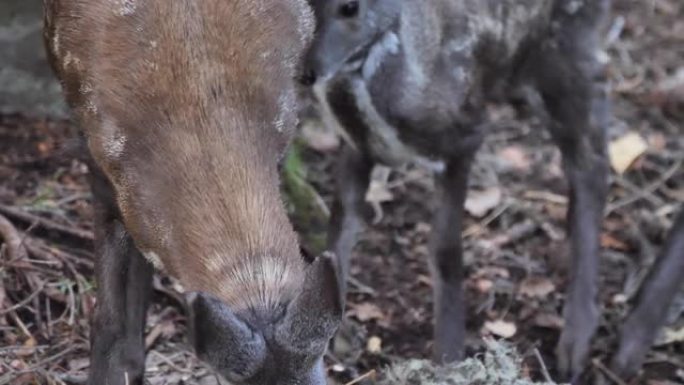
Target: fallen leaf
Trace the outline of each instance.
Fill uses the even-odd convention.
[[[432,227],[431,224],[423,222],[418,222],[415,227],[415,231],[418,233],[423,234],[429,234],[431,230]]]
[[[11,361],[10,360],[9,366],[17,370],[23,370],[27,368],[29,366],[22,360],[15,359]]]
[[[482,190],[469,191],[465,204],[465,208],[468,213],[477,218],[480,218],[484,216],[492,209],[501,203],[502,197],[502,190],[498,187],[492,187]]]
[[[432,287],[432,279],[430,276],[423,274],[419,274],[417,277],[417,282],[423,285],[430,287]]]
[[[393,200],[394,196],[389,189],[388,184],[391,169],[383,166],[377,166],[376,164],[371,174],[371,180],[367,191],[365,197],[366,202],[373,203],[379,203]]]
[[[497,156],[504,162],[504,166],[516,169],[522,171],[528,171],[530,168],[531,162],[526,151],[522,147],[518,145],[512,145],[502,149],[498,151]]]
[[[350,310],[348,311],[348,315],[357,319],[362,322],[365,322],[373,320],[380,320],[386,317],[380,308],[372,303],[365,302],[363,303],[350,306]]]
[[[558,315],[554,313],[538,313],[533,320],[533,324],[536,326],[545,328],[556,329],[560,330],[564,327],[564,322],[563,318]]]
[[[627,251],[631,250],[630,245],[618,239],[607,233],[602,233],[600,239],[602,248],[606,248],[621,251]]]
[[[48,142],[40,142],[36,145],[38,152],[43,156],[45,156],[51,152],[53,146]]]
[[[381,352],[382,348],[382,339],[376,336],[371,336],[367,342],[366,350],[371,354],[378,354]]]
[[[491,290],[494,285],[492,281],[488,279],[479,279],[475,281],[475,288],[481,293],[487,293]]]
[[[545,298],[550,294],[555,291],[556,288],[552,281],[547,278],[543,277],[528,277],[521,282],[519,289],[519,293],[524,296],[532,298]]]
[[[369,185],[365,195],[365,201],[369,203],[373,209],[374,213],[373,224],[379,223],[384,215],[381,203],[394,200],[394,196],[390,190],[388,184],[391,169],[384,166],[376,165],[372,171]]]
[[[613,168],[618,174],[622,174],[629,169],[632,164],[647,150],[648,146],[647,142],[636,132],[631,132],[611,142],[608,147],[610,161]]]
[[[26,347],[32,348],[36,346],[37,344],[35,338],[31,337],[24,342],[23,346]]]
[[[338,148],[341,142],[340,137],[335,131],[334,129],[329,128],[318,119],[312,118],[304,118],[300,124],[300,135],[307,144],[310,147],[319,152],[329,152]]]
[[[486,321],[484,324],[484,328],[492,334],[496,335],[503,338],[510,338],[514,336],[517,332],[517,328],[514,323],[501,320],[496,320],[494,321]]]
[[[69,369],[72,371],[77,371],[85,369],[89,367],[90,365],[90,361],[88,357],[85,357],[81,358],[77,358],[69,360],[68,365]]]
[[[660,334],[656,340],[654,346],[661,346],[668,345],[676,343],[684,342],[684,326],[680,326],[679,328],[671,327],[667,327],[663,328]]]

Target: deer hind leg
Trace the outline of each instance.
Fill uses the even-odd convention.
[[[136,248],[120,220],[113,196],[111,187],[103,174],[94,165],[91,169],[91,184],[96,205],[96,252],[97,304],[92,322],[91,341],[91,363],[88,384],[129,385],[143,385],[145,363],[144,329],[147,309],[151,287],[153,268]]]
[[[597,301],[598,256],[600,248],[599,237],[608,187],[609,170],[607,161],[605,133],[610,115],[610,107],[601,64],[597,61],[591,40],[586,34],[577,32],[577,36],[572,36],[573,31],[565,31],[571,36],[566,35],[555,44],[546,46],[535,61],[539,70],[536,75],[536,82],[552,121],[550,125],[551,135],[562,152],[564,171],[569,184],[569,205],[567,215],[567,223],[572,261],[564,308],[565,326],[560,338],[557,349],[559,370],[563,376],[573,375],[576,379],[582,372],[590,350],[590,342],[598,326],[600,316]]]
[[[677,293],[684,286],[682,278],[684,278],[684,209],[682,209],[677,218],[663,250],[649,273],[640,290],[635,307],[626,319],[621,331],[618,353],[613,358],[612,367],[615,372],[624,378],[628,378],[636,374],[641,367],[648,351],[653,343],[657,333],[666,321],[668,309]]]

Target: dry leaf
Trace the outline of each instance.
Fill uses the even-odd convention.
[[[627,251],[631,250],[630,245],[618,239],[607,233],[602,233],[600,239],[602,247],[620,251]]]
[[[380,222],[383,216],[383,212],[381,204],[383,202],[392,201],[394,197],[389,188],[388,183],[391,169],[387,167],[379,165],[376,165],[371,172],[371,179],[365,195],[365,201],[369,203],[373,209],[374,213],[374,217],[371,223],[376,224]]]
[[[371,354],[378,354],[381,352],[382,348],[382,339],[376,336],[371,336],[367,342],[366,350]]]
[[[319,152],[329,152],[338,148],[341,142],[340,137],[335,131],[324,124],[320,120],[308,118],[310,119],[303,119],[300,124],[300,134],[308,146]]]
[[[376,165],[373,169],[371,175],[371,179],[365,197],[366,202],[373,203],[379,203],[393,200],[393,195],[389,189],[388,184],[391,169],[384,166],[380,166]]]
[[[360,304],[349,306],[352,308],[348,311],[348,315],[355,318],[362,322],[365,322],[373,320],[380,320],[386,317],[380,308],[372,303],[365,302]]]
[[[527,153],[521,146],[516,145],[512,145],[502,149],[498,151],[497,155],[505,164],[505,166],[519,170],[524,171],[529,171],[531,163]]]
[[[489,331],[490,333],[503,338],[510,338],[514,336],[517,332],[517,328],[514,323],[501,320],[496,320],[494,321],[485,321],[484,326],[485,330]]]
[[[533,318],[533,323],[535,326],[554,329],[558,329],[559,330],[563,328],[564,322],[563,318],[558,315],[554,313],[539,313]]]
[[[502,197],[502,190],[498,187],[491,187],[484,190],[469,191],[465,204],[465,208],[468,213],[477,218],[481,218],[491,210],[501,203]]]
[[[676,343],[684,342],[684,326],[677,328],[669,327],[665,327],[655,342],[655,346],[661,346],[668,345]]]
[[[432,228],[431,224],[423,222],[418,222],[415,227],[415,232],[422,234],[428,234],[431,232],[431,228]]]
[[[36,338],[31,337],[24,342],[23,346],[26,347],[34,347],[38,344],[37,343],[35,339]]]
[[[492,281],[488,279],[479,279],[475,281],[475,288],[481,293],[487,293],[491,290],[494,285]]]
[[[635,161],[638,158],[647,150],[648,146],[647,142],[636,132],[631,132],[611,142],[608,149],[611,165],[618,174],[621,174],[628,170]]]
[[[430,287],[432,287],[432,279],[430,276],[423,274],[419,274],[417,277],[417,282],[420,284]]]
[[[88,357],[85,357],[81,358],[77,358],[69,360],[68,365],[69,369],[72,371],[77,371],[85,369],[89,367],[90,365],[90,361]]]
[[[522,281],[519,288],[519,292],[521,295],[533,298],[545,298],[550,294],[555,291],[556,288],[552,281],[547,278],[543,277],[529,277]]]

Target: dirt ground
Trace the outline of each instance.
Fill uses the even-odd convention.
[[[11,255],[5,247],[0,260],[0,384],[83,384],[88,365],[88,321],[94,306],[91,203],[86,181],[87,167],[69,153],[69,140],[76,130],[69,122],[29,120],[19,116],[0,116],[0,229],[14,228],[28,255]],[[492,116],[499,123],[488,136],[473,172],[465,237],[468,309],[469,353],[481,350],[481,335],[503,336],[519,348],[531,377],[540,378],[538,351],[553,377],[553,350],[562,326],[561,313],[568,261],[564,233],[564,214],[567,202],[559,154],[538,118],[514,119],[511,109],[492,105]],[[619,323],[629,309],[637,287],[661,246],[673,215],[684,200],[684,134],[684,3],[680,0],[616,0],[611,47],[615,117],[609,133],[612,141],[636,131],[644,141],[646,149],[624,174],[613,173],[607,214],[603,225],[600,298],[603,314],[588,369],[589,373],[603,373],[616,341]],[[394,171],[375,189],[376,221],[363,233],[354,255],[347,314],[350,322],[326,359],[332,377],[343,383],[399,358],[427,358],[431,347],[431,282],[427,265],[427,243],[431,206],[434,201],[432,176],[422,169],[409,167]],[[195,359],[184,339],[184,316],[173,284],[166,277],[156,277],[154,299],[150,312],[146,342],[148,348],[147,379],[150,384],[215,384],[218,380]],[[642,374],[634,383],[660,384],[684,383],[684,295],[672,306],[671,321],[649,356]],[[331,203],[334,150],[323,152],[306,150],[307,177],[327,203]],[[639,146],[629,142],[627,150]]]

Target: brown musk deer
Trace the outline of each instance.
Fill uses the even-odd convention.
[[[48,54],[81,131],[91,171],[91,183],[96,206],[97,304],[92,325],[89,385],[143,384],[145,352],[143,334],[154,266],[179,280],[188,292],[190,335],[198,355],[232,383],[255,385],[325,385],[322,355],[343,314],[343,301],[334,262],[327,254],[310,261],[304,260],[279,194],[279,163],[296,126],[295,74],[302,53],[313,33],[313,16],[305,0],[45,0],[45,38]]]

